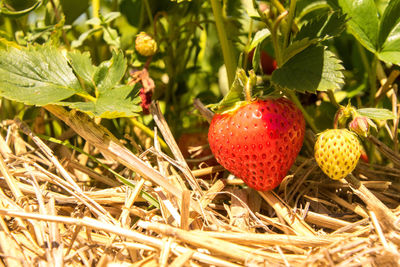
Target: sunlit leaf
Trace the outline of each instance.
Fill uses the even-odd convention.
[[[367,117],[371,119],[380,120],[385,120],[394,119],[396,118],[392,112],[393,111],[387,110],[389,109],[370,108],[361,108],[363,109],[358,109],[357,112],[361,115]]]
[[[338,2],[343,11],[347,16],[349,18],[348,25],[350,31],[359,42],[365,47],[372,52],[376,52],[378,43],[378,36],[379,26],[378,11],[376,6],[374,0],[359,0],[355,1],[351,0],[338,0]]]
[[[86,92],[82,89],[78,80],[74,74],[66,59],[59,50],[53,47],[31,47],[24,49],[9,48],[8,50],[0,50],[0,96],[23,103],[33,105],[44,105],[56,102],[67,98],[77,93],[85,94]]]
[[[294,56],[282,66],[274,71],[271,78],[272,83],[277,86],[282,88],[304,92],[324,91],[330,89],[334,90],[339,89],[344,82],[342,73],[343,67],[340,60],[331,52],[325,48],[320,46],[311,46]]]
[[[396,64],[400,65],[400,1],[396,0],[397,1],[391,0],[385,10],[381,21],[379,33],[379,47],[380,49],[378,54],[379,58],[387,62]]]
[[[77,109],[90,115],[105,118],[131,117],[136,116],[141,112],[140,99],[137,95],[137,91],[134,90],[132,86],[127,85],[114,88],[101,92],[95,102],[63,102],[59,104],[70,106],[68,107],[72,108]]]
[[[69,52],[68,55],[69,62],[76,74],[81,78],[88,84],[92,85],[94,87],[95,85],[93,79],[94,74],[97,68],[92,64],[92,61],[89,52],[81,53],[77,51],[72,51],[74,52]]]
[[[99,92],[105,91],[113,87],[121,80],[125,73],[127,66],[127,62],[124,57],[122,52],[113,52],[112,58],[108,61],[102,62],[94,74],[94,80],[96,85]]]
[[[249,52],[255,48],[258,45],[263,42],[266,38],[270,36],[270,31],[267,29],[265,28],[257,32],[252,40],[250,45],[247,50],[247,52]]]
[[[343,31],[345,27],[346,19],[344,15],[342,15],[338,12],[326,12],[326,13],[311,20],[302,27],[296,36],[294,40],[301,40],[307,38],[310,40],[314,39],[318,39],[321,41],[331,37],[337,36]]]

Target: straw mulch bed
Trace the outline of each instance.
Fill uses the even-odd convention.
[[[160,133],[170,148],[172,157],[161,152],[156,138],[153,146],[136,156],[106,130],[83,114],[67,111],[57,106],[45,106],[47,110],[71,127],[60,139],[66,139],[73,134],[88,155],[70,146],[39,139],[24,123],[17,120],[2,122],[0,136],[0,248],[1,266],[106,266],[116,264],[120,266],[372,266],[400,266],[399,244],[400,162],[398,154],[374,138],[370,140],[385,157],[389,158],[390,165],[384,167],[360,163],[356,170],[344,181],[330,181],[318,168],[312,157],[313,136],[308,134],[303,148],[303,152],[280,187],[272,192],[257,192],[246,188],[240,180],[230,176],[219,166],[190,170],[177,146],[157,105],[153,104],[152,111]],[[128,186],[122,182],[125,177],[128,181],[136,186]],[[199,179],[205,176],[213,179]]]

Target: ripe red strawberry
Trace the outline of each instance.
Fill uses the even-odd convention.
[[[197,132],[195,133],[186,133],[182,134],[178,140],[178,145],[183,155],[187,159],[197,159],[208,158],[203,162],[199,162],[196,164],[188,162],[189,168],[193,168],[197,167],[199,163],[206,164],[206,166],[212,166],[218,164],[213,156],[212,158],[212,153],[208,145],[207,138],[207,132]],[[193,149],[197,148],[197,150]]]
[[[247,104],[230,113],[222,114],[217,114],[214,116],[209,129],[208,138],[211,149],[217,160],[220,164],[236,176],[240,178],[249,186],[257,190],[263,191],[270,190],[278,186],[289,170],[301,148],[303,141],[305,130],[305,123],[304,118],[300,110],[290,101],[284,98],[279,99],[257,100]]]
[[[260,54],[260,57],[261,67],[264,74],[271,75],[273,71],[277,68],[277,61],[266,52],[262,50]],[[255,49],[252,49],[248,55],[249,61],[251,63],[253,59]]]

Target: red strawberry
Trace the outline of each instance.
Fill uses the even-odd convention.
[[[260,59],[262,70],[264,74],[271,75],[273,71],[277,68],[277,64],[276,60],[272,57],[266,52],[262,50],[260,54]],[[249,59],[250,64],[251,63],[253,59],[255,49],[252,49],[248,55]]]
[[[184,157],[188,159],[197,159],[206,158],[211,157],[203,162],[208,166],[212,166],[217,164],[214,157],[212,157],[212,153],[208,145],[207,140],[207,132],[197,132],[195,133],[186,133],[182,134],[178,140],[178,145]],[[196,167],[199,164],[195,164],[188,162],[189,167],[192,168]],[[197,148],[197,150],[193,149]]]
[[[247,104],[230,113],[222,114],[217,114],[214,116],[209,129],[208,138],[211,149],[217,160],[220,164],[236,176],[240,178],[249,186],[257,190],[263,191],[270,190],[278,186],[289,170],[301,148],[303,141],[305,130],[305,123],[304,118],[300,110],[290,101],[284,98],[279,99],[257,100]]]

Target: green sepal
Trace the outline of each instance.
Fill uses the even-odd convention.
[[[247,77],[246,72],[242,69],[237,69],[235,79],[233,82],[231,87],[228,92],[225,96],[219,103],[208,106],[216,113],[222,114],[232,112],[247,103],[249,102],[245,100],[244,90],[247,86],[251,92],[251,88],[255,85],[256,81],[256,77],[253,71],[250,73],[250,77]]]

